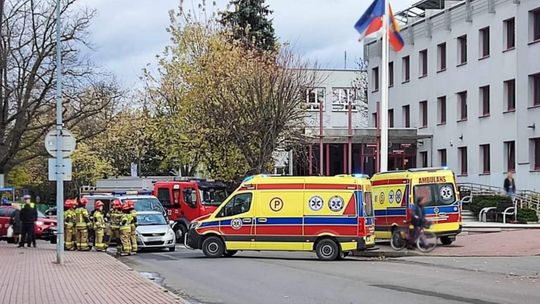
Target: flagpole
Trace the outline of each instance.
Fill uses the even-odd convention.
[[[380,162],[380,171],[384,172],[388,170],[388,46],[388,4],[386,0],[384,0],[384,10],[382,30],[383,31],[382,38],[381,71],[381,101],[380,106],[381,113],[379,113],[381,127],[380,125],[381,135],[379,156]]]

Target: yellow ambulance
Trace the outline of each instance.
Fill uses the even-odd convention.
[[[374,217],[371,199],[371,185],[369,179],[365,176],[354,175],[329,177],[289,177],[258,175],[245,179],[241,185],[214,213],[195,220],[185,238],[185,245],[193,249],[201,249],[207,257],[233,256],[237,251],[253,250],[260,251],[315,251],[320,260],[333,260],[341,258],[353,250],[360,250],[374,246]]]
[[[373,192],[373,203],[375,211],[376,238],[381,239],[390,239],[393,233],[398,233],[397,227],[407,227],[411,221],[411,208],[417,199],[428,200],[425,208],[426,218],[433,224],[429,230],[435,233],[444,245],[450,245],[455,239],[456,235],[461,232],[461,208],[458,190],[456,186],[454,172],[445,168],[420,168],[401,171],[392,171],[375,174],[371,179]]]

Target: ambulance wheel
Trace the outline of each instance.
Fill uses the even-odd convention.
[[[450,245],[452,244],[454,240],[452,239],[448,236],[444,236],[440,238],[442,244],[445,245]]]
[[[225,251],[225,247],[223,242],[220,238],[215,236],[212,236],[205,239],[202,244],[202,250],[204,254],[206,257],[215,258],[223,256],[223,255]]]
[[[226,252],[225,250],[224,256],[226,257],[230,257],[234,256],[237,252],[236,250],[227,250]]]
[[[316,246],[316,253],[319,259],[325,261],[332,261],[337,259],[340,255],[340,250],[339,246],[334,240],[330,239],[324,239],[320,241],[319,241]]]

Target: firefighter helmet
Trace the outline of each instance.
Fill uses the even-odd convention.
[[[115,209],[120,210],[122,208],[122,204],[120,200],[119,199],[115,199],[112,204],[112,207]]]
[[[97,200],[99,201],[96,201],[95,206],[96,209],[104,206],[104,204],[101,200]]]

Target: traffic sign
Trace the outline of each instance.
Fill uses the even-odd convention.
[[[62,133],[62,150],[63,158],[69,157],[74,151],[76,147],[76,142],[75,138],[71,132],[63,128]],[[56,142],[57,137],[56,130],[52,130],[46,135],[45,140],[45,147],[47,151],[51,156],[56,157],[56,148],[57,140]]]
[[[71,181],[72,177],[72,162],[70,158],[66,158],[62,160],[62,167],[60,168],[59,169],[63,177],[62,181]],[[56,165],[56,159],[54,158],[49,158],[48,161],[48,179],[51,181],[56,181],[56,175],[58,171]]]

